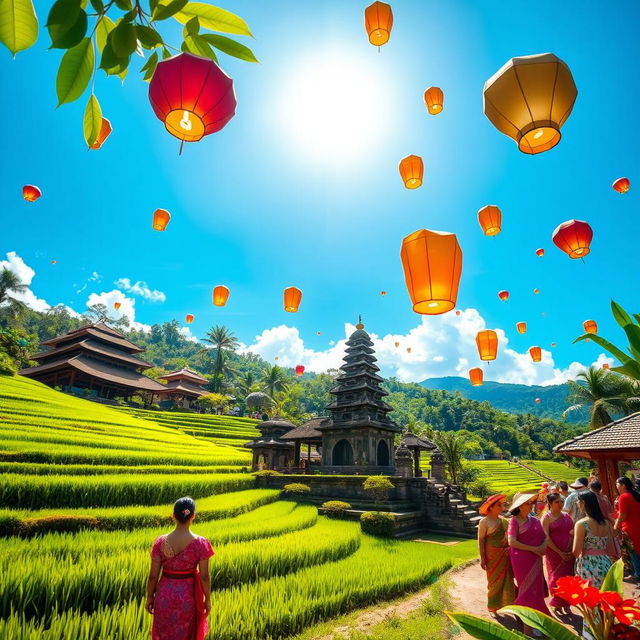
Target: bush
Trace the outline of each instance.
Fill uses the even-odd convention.
[[[361,531],[378,537],[385,537],[389,538],[393,536],[395,518],[392,514],[383,512],[364,512],[360,518]]]
[[[16,375],[18,368],[14,360],[6,353],[0,350],[0,375]]]
[[[257,471],[253,473],[254,476],[259,477],[274,477],[283,476],[284,474],[275,470],[260,470],[262,471]]]
[[[467,485],[466,488],[467,493],[475,497],[477,497],[483,500],[490,496],[493,492],[491,486],[484,480],[479,479]]]
[[[462,486],[466,486],[476,481],[481,472],[480,468],[474,466],[468,465],[464,465],[462,471],[458,474],[458,478],[459,482]]]
[[[309,486],[302,483],[292,483],[284,485],[283,490],[286,494],[297,495],[306,495],[310,493],[311,489]]]
[[[394,486],[387,476],[370,476],[363,482],[363,488],[368,495],[376,502],[384,502],[388,500],[390,491],[394,488]]]
[[[326,516],[339,519],[344,517],[346,511],[352,508],[352,505],[346,502],[335,500],[323,502],[322,507]]]

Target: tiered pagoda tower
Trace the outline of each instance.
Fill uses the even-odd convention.
[[[380,387],[383,380],[377,373],[381,369],[377,366],[372,342],[361,321],[356,326],[356,331],[349,337],[341,373],[336,379],[337,385],[330,393],[336,397],[328,407],[332,417],[321,422],[317,428],[322,434],[322,471],[327,472],[354,474],[395,473],[394,456],[394,436],[402,430],[388,415],[393,409],[382,399],[389,394]]]

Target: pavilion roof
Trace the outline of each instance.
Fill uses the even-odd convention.
[[[293,429],[282,436],[282,440],[322,440],[322,433],[317,428],[324,421],[330,421],[330,418],[326,417],[315,417],[302,424],[302,425]]]
[[[205,378],[201,376],[194,371],[187,368],[182,368],[182,369],[171,372],[159,377],[162,379],[171,380],[173,379],[182,378],[190,380],[202,384],[207,384],[209,381]]]
[[[149,363],[119,349],[112,348],[90,337],[88,337],[82,340],[68,344],[62,347],[40,352],[32,356],[32,360],[62,359],[63,354],[79,349],[88,351],[124,362],[143,368],[149,368],[153,366]]]
[[[174,380],[162,386],[162,392],[169,394],[173,393],[197,396],[207,395],[208,391],[195,384],[190,384],[186,381],[182,380]]]
[[[131,352],[144,352],[143,348],[139,347],[128,340],[120,333],[101,322],[98,322],[70,332],[64,335],[42,342],[42,344],[53,348],[57,347],[58,344],[81,338],[83,336],[90,336],[104,341]]]
[[[432,451],[438,448],[433,442],[419,437],[411,433],[407,433],[401,438],[400,445],[404,444],[408,448],[418,448],[422,450],[427,450]]]

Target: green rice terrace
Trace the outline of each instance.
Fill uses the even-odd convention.
[[[4,538],[0,547],[0,637],[15,640],[58,639],[91,640],[140,640],[148,638],[152,618],[144,610],[144,589],[152,541],[170,527],[172,502],[186,493],[198,500],[198,514],[193,531],[210,539],[217,553],[212,560],[213,604],[209,637],[219,640],[263,640],[290,637],[315,624],[351,610],[402,595],[429,584],[450,567],[475,556],[475,541],[465,541],[450,546],[377,539],[361,533],[358,523],[332,520],[318,515],[316,507],[280,500],[280,491],[254,488],[254,476],[246,472],[250,454],[240,445],[255,434],[255,421],[226,417],[116,409],[65,395],[26,378],[0,376],[0,459],[1,485],[0,534]]]

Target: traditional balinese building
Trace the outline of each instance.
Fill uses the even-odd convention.
[[[69,393],[85,393],[92,397],[111,399],[118,397],[128,398],[137,391],[143,391],[155,394],[164,390],[165,386],[146,376],[141,372],[153,366],[136,356],[144,350],[128,340],[121,334],[102,322],[98,322],[49,340],[43,342],[49,349],[31,356],[39,365],[19,371],[20,375],[35,379],[52,387],[58,386]]]
[[[413,460],[414,468],[413,475],[420,478],[423,474],[420,465],[420,457],[421,451],[434,452],[439,449],[434,443],[411,433],[407,432],[403,436],[398,446],[404,446],[411,452]]]
[[[301,425],[293,429],[282,436],[282,440],[293,442],[295,446],[294,451],[294,455],[293,466],[303,472],[308,473],[321,462],[321,456],[320,454],[323,435],[317,428],[324,422],[330,420],[328,417],[314,417]],[[302,449],[302,445],[306,445],[306,455]],[[316,451],[311,451],[313,446]]]
[[[204,387],[209,381],[195,372],[187,368],[183,368],[159,377],[159,380],[167,381],[161,392],[160,407],[169,407],[190,408],[199,397],[208,393]]]
[[[262,435],[245,444],[245,447],[252,449],[252,470],[271,470],[290,471],[293,465],[294,453],[294,444],[283,440],[282,436],[296,427],[292,423],[275,416],[275,418],[258,423],[257,428]]]

